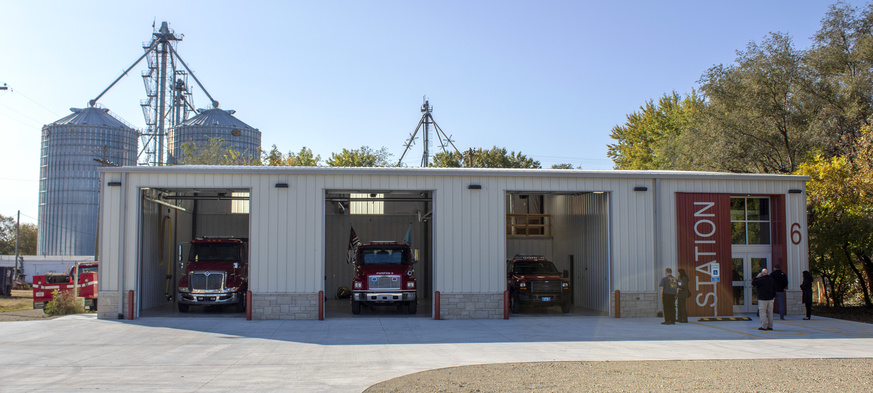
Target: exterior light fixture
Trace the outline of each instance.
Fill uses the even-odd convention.
[[[648,190],[648,188],[644,186],[637,186],[632,189],[635,191],[640,191],[644,192]]]
[[[107,186],[114,187],[120,186],[123,184],[119,181],[111,181],[107,183]]]
[[[277,183],[275,184],[275,188],[287,188],[289,187],[288,183],[287,183],[281,182],[283,183]]]
[[[478,184],[470,184],[469,186],[468,184],[468,189],[473,190],[477,190],[482,189],[482,186]]]
[[[803,190],[799,189],[789,189],[788,192],[790,194],[799,194],[803,192]]]

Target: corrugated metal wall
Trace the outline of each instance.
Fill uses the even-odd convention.
[[[501,293],[505,288],[505,262],[508,246],[505,230],[505,196],[507,192],[544,191],[569,194],[590,191],[601,191],[606,193],[569,197],[569,207],[563,207],[573,218],[567,221],[572,238],[585,240],[578,249],[565,244],[575,240],[560,239],[561,255],[554,255],[561,264],[568,264],[569,254],[574,256],[584,286],[591,288],[581,300],[586,307],[602,309],[611,290],[638,292],[656,292],[663,261],[676,261],[675,192],[785,193],[788,186],[803,189],[803,181],[776,181],[766,177],[743,180],[695,179],[665,179],[657,182],[649,175],[636,178],[617,172],[615,177],[546,171],[540,172],[549,175],[507,175],[506,171],[374,170],[278,169],[222,168],[226,173],[213,172],[214,168],[111,168],[107,177],[118,177],[113,171],[129,171],[125,189],[127,203],[126,216],[118,216],[123,210],[117,188],[104,188],[107,201],[103,207],[104,237],[110,238],[101,247],[109,265],[137,261],[140,237],[151,236],[143,231],[137,190],[141,187],[251,189],[250,223],[251,289],[259,293],[314,293],[324,288],[328,294],[336,288],[325,288],[325,265],[328,247],[327,237],[336,238],[340,245],[329,249],[345,249],[348,239],[347,227],[339,223],[336,235],[325,233],[325,190],[433,190],[433,289],[449,293]],[[790,196],[786,199],[790,211],[787,225],[800,220],[802,198]],[[101,275],[101,289],[117,288],[117,280]],[[131,268],[125,268],[125,290],[135,286]],[[789,247],[788,254],[797,257],[801,251]],[[277,182],[287,183],[289,188],[274,188]],[[634,186],[646,186],[647,191],[633,191]],[[481,189],[468,189],[469,184],[481,185]],[[123,243],[112,239],[123,233]]]

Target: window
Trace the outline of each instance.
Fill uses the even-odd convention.
[[[736,197],[731,199],[732,244],[737,245],[766,245],[770,244],[770,219],[769,208],[769,198]]]
[[[231,214],[249,214],[250,201],[248,199],[244,200],[239,200],[235,199],[231,201]],[[248,192],[235,192],[231,193],[231,197],[241,197],[250,198],[250,193]]]
[[[374,200],[372,199],[383,199],[385,194],[375,194],[353,193],[350,196],[350,214],[384,214],[384,201]],[[366,199],[357,201],[354,199]]]

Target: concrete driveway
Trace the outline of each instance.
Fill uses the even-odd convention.
[[[135,320],[98,320],[94,315],[75,315],[49,320],[0,323],[0,391],[65,391],[76,390],[141,391],[255,391],[360,392],[372,384],[401,375],[436,368],[496,362],[796,358],[873,358],[873,325],[815,317],[808,322],[794,316],[776,323],[773,331],[758,331],[759,321],[694,322],[687,324],[661,325],[658,318],[615,319],[606,317],[571,315],[514,315],[508,320],[434,320],[396,314],[330,318],[323,321],[246,321],[242,319],[203,315],[194,318],[146,317]]]

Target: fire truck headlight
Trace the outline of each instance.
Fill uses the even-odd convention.
[[[362,289],[362,282],[358,281],[355,281],[353,285],[353,288],[358,290]]]
[[[565,289],[569,289],[569,283],[567,282],[563,282],[562,284],[562,288]]]
[[[226,288],[228,292],[237,292],[239,291],[239,287],[230,287]]]
[[[415,282],[413,281],[407,281],[406,286],[407,289],[414,289],[415,287]]]
[[[525,282],[520,282],[519,284],[519,288],[522,289],[526,289],[527,283]]]
[[[178,287],[178,292],[183,293],[190,293],[190,288],[188,287]]]

